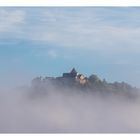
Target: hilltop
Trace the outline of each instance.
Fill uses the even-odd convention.
[[[104,95],[114,94],[117,95],[124,95],[129,97],[133,97],[133,96],[138,94],[139,90],[135,87],[133,87],[127,83],[123,82],[118,82],[110,83],[105,80],[106,79],[101,80],[96,74],[93,74],[88,77],[84,76],[84,74],[81,74],[76,71],[74,67],[70,72],[66,73],[63,73],[62,76],[58,77],[47,77],[41,78],[43,77],[37,77],[32,80],[32,86],[33,92],[37,93],[41,93],[45,94],[51,90],[55,90],[54,89],[58,91],[67,90],[71,91],[71,92],[76,90],[84,92],[91,93],[95,94],[96,93]],[[107,94],[104,94],[105,93]]]

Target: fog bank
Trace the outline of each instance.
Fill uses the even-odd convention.
[[[40,96],[36,96],[27,89],[23,88],[24,89],[19,89],[14,91],[8,92],[0,92],[0,133],[61,133],[119,133],[130,132],[135,133],[140,132],[140,104],[139,99],[132,100],[119,97],[112,95],[105,97],[100,96],[92,94],[83,93],[76,91],[71,92],[66,90],[63,92],[52,90],[47,94]]]

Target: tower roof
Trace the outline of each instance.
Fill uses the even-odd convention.
[[[70,73],[77,74],[77,70],[76,72],[75,68],[73,68]]]

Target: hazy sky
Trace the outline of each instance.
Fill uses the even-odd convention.
[[[57,76],[64,72],[69,71],[73,66],[80,72],[89,75],[95,72],[100,78],[105,78],[109,81],[125,81],[133,85],[140,87],[140,21],[140,8],[99,8],[60,8],[28,8],[0,8],[0,87],[4,87],[7,83],[9,87],[15,84],[19,84],[28,83],[33,77],[42,75]]]

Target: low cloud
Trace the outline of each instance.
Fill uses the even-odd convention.
[[[0,115],[1,113],[0,122],[0,132],[3,133],[13,132],[14,133],[59,133],[120,133],[129,132],[135,133],[140,132],[140,114],[139,105],[140,107],[139,99],[132,100],[111,94],[108,96],[101,96],[97,94],[93,93],[84,93],[79,91],[67,90],[62,91],[53,89],[50,85],[49,91],[44,94],[31,92],[32,88],[24,88],[13,91],[7,92],[8,93],[1,92],[0,97]]]

